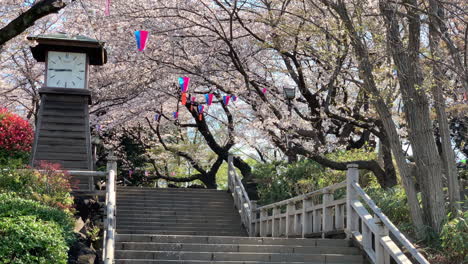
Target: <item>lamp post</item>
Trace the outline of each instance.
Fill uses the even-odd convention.
[[[289,119],[291,119],[292,115],[292,105],[291,101],[295,99],[296,88],[286,87],[284,87],[283,90],[285,99],[288,101]],[[295,161],[296,161],[296,157],[293,155],[288,155],[287,153],[288,163],[291,163]],[[288,131],[286,134],[286,141],[288,153],[291,146],[291,144],[288,137]],[[289,127],[289,131],[291,128],[292,127]]]
[[[290,113],[290,117],[291,117],[292,111],[292,106],[291,101],[295,99],[296,88],[285,87],[283,89],[285,98],[288,102],[288,109]]]

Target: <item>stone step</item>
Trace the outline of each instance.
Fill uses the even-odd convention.
[[[149,210],[154,209],[175,209],[179,210],[188,209],[205,209],[224,210],[222,209],[230,210],[234,210],[234,206],[227,204],[205,204],[199,203],[201,204],[187,203],[170,204],[150,203],[131,203],[117,202],[117,206],[120,208],[136,208]]]
[[[230,193],[226,191],[219,190],[213,191],[215,190],[201,191],[166,191],[162,189],[153,189],[149,188],[147,189],[143,188],[129,189],[123,189],[117,188],[117,193],[127,193],[148,194],[156,194],[177,195],[200,195],[198,196],[207,195],[230,195]]]
[[[290,262],[292,261],[284,262],[278,262],[266,261],[268,262],[260,261],[210,261],[208,262],[204,260],[203,261],[195,260],[185,260],[182,262],[178,260],[152,260],[130,259],[115,260],[115,264],[156,264],[154,263],[161,264],[175,264],[173,263],[181,264],[179,263],[188,264],[208,264],[206,263],[213,264],[258,264],[277,263],[300,264],[346,264],[350,263],[346,261],[342,262],[329,262],[331,261],[325,262]],[[363,262],[354,262],[357,263],[365,263]]]
[[[161,235],[176,235],[199,236],[213,236],[217,235],[222,236],[245,236],[247,232],[233,231],[216,230],[206,231],[193,231],[161,230],[157,230],[135,229],[136,228],[128,229],[121,229],[117,227],[116,230],[118,234],[132,234]]]
[[[180,211],[190,211],[201,212],[199,211],[208,212],[237,212],[234,208],[230,207],[227,208],[223,207],[214,207],[204,206],[206,207],[198,206],[175,206],[171,207],[161,206],[140,206],[136,205],[136,206],[121,205],[117,204],[117,208],[120,210],[131,211],[139,211],[143,212],[160,211],[171,211],[175,212]]]
[[[229,225],[240,225],[239,220],[237,219],[211,219],[209,220],[189,218],[185,219],[159,219],[147,218],[143,219],[139,218],[117,218],[117,225],[122,224],[128,224],[126,223],[137,225],[159,225],[163,226],[168,225],[205,225],[209,226],[216,225],[220,225],[224,226]]]
[[[141,200],[137,197],[135,197],[135,198],[127,200],[120,199],[116,201],[120,204],[124,204],[133,205],[137,204],[148,205],[160,205],[164,206],[181,205],[208,206],[219,206],[234,207],[233,201],[231,200],[210,201],[202,200],[198,201],[192,200],[178,201],[180,200]]]
[[[121,186],[117,186],[117,191],[123,192],[128,191],[136,191],[134,190],[141,191],[161,192],[176,193],[180,192],[191,193],[227,193],[227,191],[226,190],[206,189],[184,188],[161,188],[143,187],[139,187],[125,186],[127,187]]]
[[[207,215],[212,216],[210,215],[219,216],[237,216],[238,212],[232,209],[228,210],[220,210],[212,209],[208,208],[204,210],[194,208],[192,209],[187,208],[178,210],[176,207],[172,210],[168,209],[147,209],[147,210],[139,208],[117,207],[117,213],[121,215],[130,214],[138,214],[142,216],[157,215],[173,215],[177,216],[182,215]]]
[[[131,220],[146,222],[156,222],[160,221],[171,222],[178,222],[178,223],[186,221],[199,221],[203,222],[204,221],[208,223],[221,219],[228,221],[236,221],[238,222],[240,226],[240,221],[238,217],[219,218],[219,217],[196,216],[177,216],[177,217],[172,215],[168,216],[141,217],[140,215],[120,215],[118,213],[116,218],[121,220],[128,221],[133,221]]]
[[[234,205],[233,200],[227,199],[206,199],[198,197],[194,197],[183,199],[178,200],[174,198],[168,198],[148,197],[142,196],[134,197],[128,196],[130,197],[117,197],[116,200],[117,204],[120,203],[139,203],[168,204],[211,204],[215,205],[220,204],[226,205],[229,204],[232,206]]]
[[[156,219],[159,218],[174,218],[174,219],[178,218],[182,219],[183,218],[188,219],[193,218],[216,219],[240,219],[239,216],[234,213],[224,213],[226,214],[218,213],[208,213],[204,214],[199,212],[198,213],[184,212],[186,213],[181,212],[173,213],[151,212],[146,213],[132,212],[122,212],[117,209],[117,217],[122,217],[124,218],[129,217],[152,218]]]
[[[292,253],[309,254],[334,254],[338,253],[348,255],[359,255],[360,253],[357,248],[349,247],[327,247],[307,246],[285,245],[263,245],[241,244],[205,244],[183,243],[171,243],[125,242],[118,242],[116,245],[116,250],[131,250],[154,251],[165,251],[216,252],[246,252],[269,253],[287,253],[294,254]]]
[[[284,262],[288,261],[303,262],[330,263],[342,262],[353,263],[362,263],[363,259],[361,255],[348,255],[336,253],[334,254],[303,254],[297,253],[293,254],[283,253],[271,253],[231,252],[201,252],[179,251],[155,251],[133,250],[116,250],[115,255],[117,259],[135,259],[178,260],[192,260],[215,261],[253,261]]]
[[[221,236],[204,236],[170,235],[145,235],[139,234],[135,235],[127,234],[118,234],[116,238],[116,242],[145,242],[168,243],[184,243],[207,244],[238,244],[261,245],[280,245],[303,246],[332,247],[348,247],[351,245],[349,240],[343,239],[313,239],[291,238],[252,237],[233,236],[231,237]]]
[[[174,231],[178,230],[183,231],[218,231],[216,230],[224,231],[222,230],[229,231],[242,231],[244,230],[241,225],[229,226],[224,226],[220,225],[216,226],[201,225],[197,226],[191,225],[180,225],[164,226],[143,224],[139,225],[131,224],[117,224],[116,228],[119,229],[144,229],[149,231],[158,230],[165,231],[163,230]]]

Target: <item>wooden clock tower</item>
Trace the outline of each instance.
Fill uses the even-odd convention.
[[[31,49],[34,58],[39,62],[45,62],[45,77],[44,86],[39,91],[41,98],[34,143],[31,158],[31,163],[34,167],[41,160],[56,163],[60,163],[64,169],[73,170],[93,170],[94,167],[91,150],[89,115],[89,104],[91,104],[91,94],[88,88],[89,70],[89,65],[104,65],[107,61],[107,54],[104,48],[104,43],[97,40],[81,36],[75,36],[71,37],[64,34],[30,36],[28,39],[35,42]]]

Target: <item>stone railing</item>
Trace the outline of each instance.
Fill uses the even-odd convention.
[[[228,187],[231,192],[233,196],[235,206],[239,211],[241,218],[242,223],[249,233],[250,236],[253,236],[251,232],[252,228],[252,220],[251,222],[252,212],[256,206],[256,202],[250,200],[246,191],[237,173],[233,164],[233,156],[228,156]]]
[[[391,258],[397,263],[419,263],[430,264],[425,258],[414,246],[381,211],[374,202],[359,185],[359,174],[357,164],[348,165],[347,180],[347,227],[346,229],[348,238],[355,240],[362,248],[373,263],[384,264],[390,263]],[[403,253],[403,250],[408,252],[411,257],[412,261]],[[367,211],[365,205],[372,210],[373,216]],[[393,239],[389,234],[393,234]]]
[[[344,232],[345,222],[345,212],[346,202],[344,189],[347,183],[343,182],[328,187],[320,190],[294,197],[290,199],[267,205],[257,208],[253,213],[253,217],[252,222],[255,228],[254,235],[263,237],[267,236],[276,237],[324,237],[333,232]],[[335,199],[335,194],[338,194],[339,199]],[[341,189],[341,194],[338,193]]]
[[[235,170],[232,157],[229,157],[228,186],[233,195],[235,205],[241,216],[242,222],[250,236],[271,237],[320,237],[324,238],[334,234],[345,233],[347,238],[356,242],[372,263],[385,264],[390,264],[392,258],[395,263],[401,264],[412,263],[428,264],[429,263],[424,257],[381,211],[372,200],[358,184],[359,174],[357,165],[353,164],[348,165],[347,180],[316,191],[301,195],[279,202],[259,207],[256,206],[256,202],[250,200]],[[371,208],[372,214],[367,211],[366,207]]]

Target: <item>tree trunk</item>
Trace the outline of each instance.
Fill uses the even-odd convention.
[[[362,74],[365,88],[372,96],[371,101],[380,117],[391,147],[392,151],[397,163],[407,197],[412,221],[417,230],[416,233],[419,239],[422,235],[421,229],[424,225],[421,208],[418,201],[413,179],[408,165],[402,150],[399,136],[389,108],[385,103],[376,85],[373,73],[373,66],[370,60],[368,50],[361,37],[357,32],[345,6],[343,2],[337,5],[326,0],[322,0],[323,3],[331,7],[337,12],[344,24],[350,37],[352,46],[353,46],[358,63],[359,70]]]
[[[458,178],[458,172],[456,166],[455,156],[451,146],[450,133],[447,114],[445,110],[445,100],[443,94],[443,80],[445,79],[440,60],[442,56],[440,49],[440,33],[437,29],[437,19],[444,20],[444,12],[443,7],[439,6],[438,1],[430,0],[430,12],[429,37],[429,41],[433,59],[433,73],[434,83],[432,86],[432,91],[434,98],[434,106],[436,111],[441,143],[441,153],[444,171],[448,181],[448,191],[451,210],[455,215],[460,208],[459,200],[461,199]]]
[[[396,11],[398,7],[394,4],[381,0],[380,5],[387,29],[387,40],[391,54],[398,70],[398,78],[404,104],[404,110],[409,130],[409,137],[419,175],[421,175],[421,180],[423,207],[427,222],[436,232],[440,232],[441,224],[445,217],[444,196],[442,182],[442,175],[440,158],[435,141],[433,128],[429,113],[429,103],[422,87],[423,83],[423,78],[420,67],[421,67],[419,58],[420,32],[421,25],[418,11],[414,8],[417,6],[416,0],[408,0],[409,7],[407,7],[408,27],[408,47],[404,46],[400,36],[400,30],[401,24],[396,15]]]
[[[383,185],[381,184],[382,188],[390,188],[398,184],[397,180],[395,166],[394,168],[393,162],[390,143],[388,137],[384,137],[380,138],[380,145],[382,156],[383,166],[382,166],[385,172],[385,176],[384,180]],[[383,134],[386,135],[386,133]]]
[[[203,182],[207,189],[217,189],[216,176],[216,174],[210,172],[200,177],[200,179],[199,180]]]

